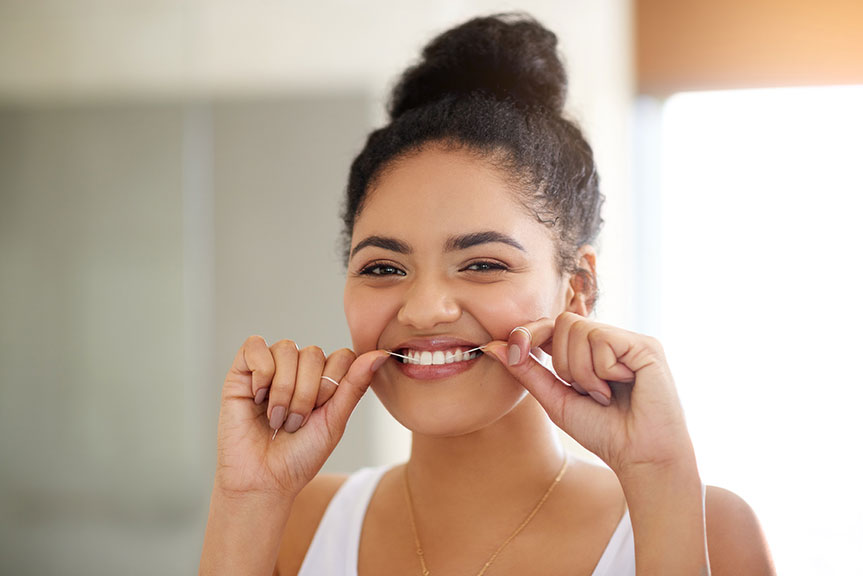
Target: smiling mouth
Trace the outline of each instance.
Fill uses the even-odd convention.
[[[393,355],[397,357],[398,361],[404,364],[409,364],[425,366],[453,364],[470,361],[482,355],[482,351],[477,348],[465,348],[456,347],[443,350],[417,350],[406,348],[398,349]]]

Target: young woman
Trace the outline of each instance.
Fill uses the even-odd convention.
[[[767,548],[753,513],[735,494],[703,486],[669,368],[657,340],[589,319],[596,294],[594,241],[600,229],[602,200],[590,147],[574,124],[562,116],[567,81],[553,34],[525,15],[476,18],[439,36],[424,49],[422,61],[404,73],[389,102],[390,124],[372,133],[352,166],[344,214],[347,276],[343,303],[354,347],[329,354],[284,340],[270,346],[254,335],[242,345],[224,383],[218,435],[218,462],[201,565],[201,574],[317,575],[444,574],[632,575],[756,575],[773,573]],[[364,469],[348,477],[317,475],[344,432],[348,417],[368,387],[413,435],[409,462],[396,466]],[[606,469],[569,458],[557,440],[556,426],[604,460]]]

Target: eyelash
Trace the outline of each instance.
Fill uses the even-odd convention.
[[[510,270],[507,266],[499,262],[491,261],[475,261],[463,269],[473,271],[486,273],[491,272],[501,272]],[[472,268],[481,265],[482,269],[469,270]]]
[[[373,262],[362,268],[359,272],[360,275],[381,277],[386,276],[406,276],[405,272],[396,266],[390,263]],[[499,262],[489,261],[477,261],[471,263],[460,271],[468,271],[484,273],[504,272],[510,270],[507,266]]]
[[[384,262],[373,262],[362,268],[359,272],[360,275],[381,277],[386,276],[406,276],[405,272],[393,264]],[[380,270],[386,269],[390,271],[385,273]]]

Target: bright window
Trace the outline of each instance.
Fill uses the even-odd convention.
[[[863,86],[679,94],[666,101],[661,114],[661,176],[654,212],[658,218],[658,254],[644,255],[652,263],[644,281],[658,288],[659,308],[650,315],[667,352],[683,402],[705,482],[735,490],[751,504],[763,523],[780,575],[843,574],[859,568],[859,550],[863,535],[863,277]]]

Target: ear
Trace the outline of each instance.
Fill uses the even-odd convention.
[[[596,270],[596,256],[595,249],[590,245],[586,244],[579,248],[576,257],[576,270],[569,275],[566,299],[566,310],[586,317],[592,312],[595,302],[597,293]]]

